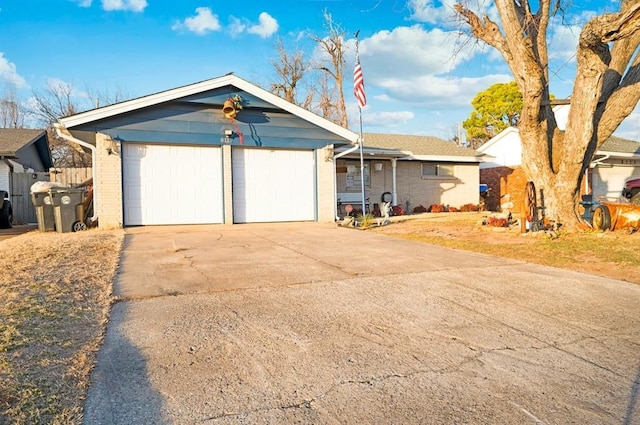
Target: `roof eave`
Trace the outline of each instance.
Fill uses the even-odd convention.
[[[353,143],[358,141],[359,135],[279,97],[232,74],[224,76],[142,97],[59,119],[59,123],[68,129],[91,122],[177,99],[210,90],[216,89],[230,85],[256,96],[282,109],[308,121]]]

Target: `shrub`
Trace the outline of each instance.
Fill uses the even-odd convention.
[[[469,203],[464,205],[460,208],[460,211],[465,212],[474,212],[479,210],[478,206],[474,204]]]
[[[455,207],[448,207],[448,211],[451,212],[459,212],[459,209]]]
[[[429,207],[429,211],[433,213],[445,212],[445,209],[444,205],[440,204],[433,204]]]
[[[427,208],[422,205],[421,205],[414,207],[413,212],[414,213],[423,213],[427,212]]]
[[[397,205],[392,207],[392,215],[397,216],[401,216],[405,214],[405,212],[403,208],[401,206]]]

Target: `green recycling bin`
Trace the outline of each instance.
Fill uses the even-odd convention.
[[[62,233],[86,230],[86,225],[84,222],[84,212],[83,203],[85,190],[82,188],[56,188],[49,191],[53,206],[54,216],[56,231]]]
[[[55,222],[53,206],[51,198],[48,192],[32,192],[31,195],[37,218],[38,230],[44,232],[51,231],[55,231]]]

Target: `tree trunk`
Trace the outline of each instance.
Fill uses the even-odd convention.
[[[640,55],[635,55],[640,39],[640,0],[627,0],[622,2],[620,12],[607,14],[592,19],[581,31],[577,55],[577,68],[567,126],[564,132],[559,130],[550,103],[547,45],[546,34],[550,16],[563,7],[565,1],[494,0],[501,19],[501,28],[485,14],[481,19],[461,2],[453,7],[467,23],[474,36],[495,48],[500,52],[511,70],[523,96],[523,108],[518,127],[522,144],[522,163],[525,174],[538,190],[544,191],[546,217],[555,221],[568,231],[581,227],[580,191],[584,173],[588,168],[595,152],[632,111],[640,99]]]

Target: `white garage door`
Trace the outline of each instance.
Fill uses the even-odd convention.
[[[123,169],[124,215],[125,225],[199,224],[223,222],[223,196],[221,151],[219,147],[207,147],[160,145],[125,144],[123,151]]]
[[[233,164],[233,200],[234,222],[239,223],[258,222],[311,221],[315,220],[316,201],[315,184],[315,165],[313,151],[236,148],[232,152]]]

